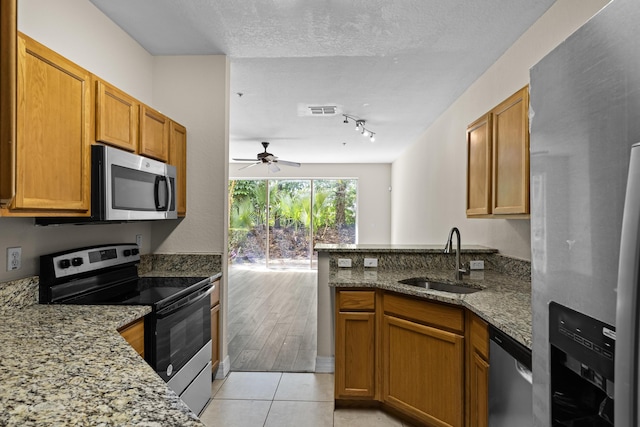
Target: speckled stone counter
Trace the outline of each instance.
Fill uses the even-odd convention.
[[[327,253],[329,260],[329,270],[328,285],[332,287],[361,287],[376,288],[467,307],[488,322],[531,349],[531,278],[530,262],[500,255],[496,249],[475,245],[461,245],[461,263],[468,267],[469,260],[482,260],[485,264],[485,270],[473,271],[463,279],[462,283],[482,290],[469,294],[458,294],[431,290],[399,283],[399,280],[416,277],[449,283],[457,283],[454,276],[455,254],[443,254],[443,245],[342,245],[320,244],[315,247],[318,252]],[[375,257],[378,261],[378,268],[364,268],[364,257]],[[352,268],[337,268],[338,258],[348,258],[352,260]]]
[[[469,294],[460,294],[431,290],[399,283],[403,279],[417,277],[449,283],[457,283],[451,270],[426,270],[422,269],[384,270],[343,269],[332,271],[329,277],[329,287],[362,287],[382,289],[426,299],[439,301],[466,307],[494,326],[503,331],[527,347],[531,349],[531,288],[529,282],[489,270],[474,272],[463,279],[462,283],[482,290]]]
[[[154,371],[119,334],[116,329],[151,312],[148,306],[90,306],[36,305],[4,311],[0,317],[0,426],[84,425],[123,426],[195,426],[202,425],[199,421]]]
[[[37,305],[38,277],[31,277],[0,284],[0,426],[56,426],[79,425],[164,427],[169,426],[203,426],[197,418],[155,372],[118,333],[117,329],[152,312],[149,306],[107,306]],[[138,273],[143,277],[211,277],[215,280],[221,277],[221,256],[213,254],[142,255]]]

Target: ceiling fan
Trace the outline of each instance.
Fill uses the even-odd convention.
[[[281,169],[276,165],[276,163],[288,166],[299,167],[302,165],[300,163],[282,160],[278,160],[278,158],[272,154],[267,152],[267,147],[269,146],[269,142],[263,142],[261,143],[264,148],[264,152],[258,153],[255,159],[240,159],[234,158],[231,160],[242,162],[254,162],[251,164],[243,167],[238,170],[240,170],[251,167],[261,164],[267,164],[270,171],[273,172],[277,172]]]

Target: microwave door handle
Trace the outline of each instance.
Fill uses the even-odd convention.
[[[169,177],[165,177],[165,181],[167,190],[166,209],[164,210],[169,211],[173,197],[173,194],[171,186],[171,181]]]
[[[161,205],[160,202],[160,182],[164,180],[165,181],[166,181],[166,177],[162,176],[157,176],[155,177],[154,188],[154,194],[155,204],[156,210],[164,210],[168,207],[168,203],[167,205]]]

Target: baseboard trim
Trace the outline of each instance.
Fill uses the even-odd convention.
[[[215,379],[225,379],[228,374],[230,370],[230,360],[228,354],[220,363],[218,367],[218,369],[215,376]]]
[[[335,369],[335,357],[324,357],[316,356],[316,363],[315,372],[320,373],[334,373]]]

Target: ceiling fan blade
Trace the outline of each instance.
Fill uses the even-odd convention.
[[[255,162],[251,164],[250,164],[239,169],[237,170],[242,170],[248,168],[253,167],[253,166],[261,164],[263,162]]]
[[[232,158],[233,161],[237,161],[250,162],[256,162],[256,161],[255,157],[254,159],[246,159]]]
[[[280,171],[280,168],[276,165],[273,163],[269,163],[268,167],[270,171],[274,173]]]
[[[273,161],[287,166],[300,167],[301,165],[300,163],[296,162],[287,161],[283,160],[275,160]]]

